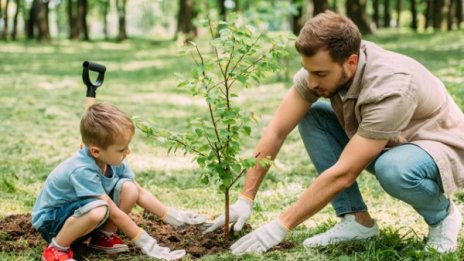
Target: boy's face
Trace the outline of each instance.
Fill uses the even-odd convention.
[[[133,136],[132,132],[126,132],[119,136],[116,140],[115,144],[113,144],[104,149],[94,146],[90,146],[90,151],[92,155],[97,161],[110,165],[119,165],[126,157],[130,152],[129,145]]]

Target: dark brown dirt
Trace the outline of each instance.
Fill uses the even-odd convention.
[[[171,249],[185,249],[187,253],[194,257],[199,257],[216,253],[229,251],[229,247],[240,237],[252,230],[251,225],[246,225],[243,231],[239,234],[236,233],[231,240],[224,240],[222,231],[218,230],[214,232],[203,235],[201,229],[194,226],[190,226],[180,229],[175,229],[171,226],[162,222],[156,217],[150,214],[145,213],[142,215],[131,215],[132,219],[140,226],[156,239],[160,245],[168,247]],[[34,248],[45,245],[44,241],[36,230],[31,226],[31,214],[22,214],[9,216],[0,221],[0,251],[13,252],[21,252],[28,248]],[[90,255],[94,252],[84,245],[75,250],[77,260]],[[123,237],[124,241],[128,243],[130,250],[129,255],[137,256],[141,254],[127,238]],[[283,242],[274,249],[279,250],[290,249],[294,247],[293,243],[289,242]]]

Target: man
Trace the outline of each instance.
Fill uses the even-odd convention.
[[[417,61],[402,55],[387,51],[370,42],[362,41],[358,28],[348,19],[332,12],[325,12],[307,21],[294,45],[301,56],[302,69],[294,76],[294,85],[286,95],[266,129],[256,148],[256,153],[263,157],[275,158],[287,135],[298,125],[302,139],[319,175],[298,200],[275,220],[244,236],[231,247],[232,252],[238,255],[250,252],[264,252],[281,242],[288,231],[315,214],[330,202],[342,221],[326,232],[306,239],[303,243],[306,247],[323,246],[339,242],[373,237],[379,235],[379,228],[369,213],[357,186],[356,179],[364,168],[373,173],[387,193],[409,204],[422,216],[429,227],[426,249],[434,249],[440,253],[455,251],[462,218],[458,209],[449,198],[450,194],[464,185],[464,115],[447,92],[443,84]],[[248,171],[245,183],[238,201],[231,206],[230,221],[235,223],[235,230],[240,230],[251,214],[253,200],[268,169],[258,166]],[[221,215],[206,232],[212,231],[224,223],[224,215]],[[330,102],[317,101],[319,97],[329,98]]]

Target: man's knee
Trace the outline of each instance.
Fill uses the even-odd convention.
[[[331,117],[334,113],[332,108],[330,104],[326,102],[319,101],[313,104],[312,104],[310,108],[301,121],[298,126],[300,133],[303,133],[312,127],[316,126],[318,122],[321,118]]]

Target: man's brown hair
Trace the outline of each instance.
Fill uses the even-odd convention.
[[[295,43],[295,46],[299,54],[306,57],[310,57],[317,53],[320,50],[328,50],[332,59],[336,62],[341,63],[347,59],[350,55],[359,53],[361,38],[361,34],[357,26],[348,18],[342,16],[330,11],[326,11],[317,15],[305,23]]]
[[[130,130],[134,135],[135,129],[133,122],[127,115],[111,104],[105,103],[96,103],[89,107],[83,116],[80,123],[80,130],[83,143],[88,146],[97,146],[105,150],[108,146],[115,144],[117,137]]]

